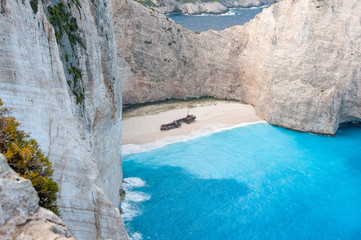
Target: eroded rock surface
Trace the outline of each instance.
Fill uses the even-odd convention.
[[[328,134],[334,134],[341,122],[361,119],[361,75],[360,71],[361,43],[361,5],[356,1],[284,0],[266,9],[253,20],[244,26],[232,27],[220,32],[209,31],[196,34],[182,27],[155,10],[147,8],[136,2],[123,0],[96,1],[84,0],[79,1],[81,6],[76,7],[74,1],[65,1],[74,6],[69,10],[77,20],[84,47],[76,45],[76,56],[68,56],[70,62],[78,64],[82,77],[79,84],[84,90],[84,98],[80,103],[67,83],[69,76],[65,53],[71,48],[64,38],[57,44],[54,30],[43,10],[42,1],[39,1],[38,10],[35,14],[27,0],[0,1],[0,95],[5,105],[15,107],[14,114],[24,130],[29,131],[49,156],[55,170],[54,177],[60,188],[58,201],[63,219],[72,234],[79,239],[128,239],[118,210],[122,177],[120,153],[121,149],[121,122],[122,90],[124,103],[129,104],[154,101],[170,98],[188,98],[208,95],[220,98],[233,98],[255,105],[257,113],[270,123],[297,130]],[[57,4],[56,0],[46,4]]]
[[[178,98],[197,97],[207,95],[223,98],[233,98],[255,105],[258,114],[272,124],[301,131],[308,131],[324,134],[334,134],[341,122],[361,119],[360,65],[359,60],[361,52],[357,47],[361,42],[360,8],[356,1],[318,1],[314,0],[298,1],[284,0],[265,9],[251,21],[243,26],[232,27],[220,32],[210,31],[194,34],[176,24],[145,8],[141,11],[137,12],[129,8],[129,15],[134,19],[140,19],[139,24],[123,34],[116,37],[118,49],[126,49],[125,58],[132,68],[134,74],[126,80],[123,90],[123,99],[125,104],[160,100],[170,98]],[[124,48],[124,42],[132,42]],[[129,37],[135,41],[125,41]],[[145,40],[150,44],[144,45]]]
[[[361,119],[361,81],[360,64],[361,50],[357,47],[361,42],[361,30],[360,26],[361,6],[355,1],[324,1],[309,0],[305,1],[283,1],[265,10],[252,21],[236,31],[247,34],[247,45],[238,60],[242,86],[239,93],[240,98],[256,106],[257,113],[270,123],[302,131],[308,131],[325,134],[335,134],[340,122]]]
[[[89,0],[76,1],[64,1],[66,7],[71,6],[69,12],[77,21],[80,36],[84,46],[73,44],[74,54],[66,56],[65,53],[72,50],[65,34],[57,43],[53,26],[49,22],[44,10],[48,6],[55,6],[60,1],[45,1],[47,6],[43,6],[42,1],[38,1],[38,12],[34,12],[28,1],[12,0],[10,1],[1,1],[0,26],[0,95],[5,105],[15,107],[13,114],[21,124],[21,128],[31,133],[49,157],[55,170],[53,176],[59,187],[58,203],[63,221],[67,224],[71,233],[78,239],[128,239],[119,211],[120,198],[119,191],[122,181],[121,158],[121,83],[122,79],[117,62],[113,30],[108,1],[97,1],[95,5]],[[84,89],[84,100],[76,96],[76,89],[70,89],[69,76],[71,69],[66,65],[68,61],[76,65],[82,75],[77,77],[79,89]],[[127,66],[125,62],[121,71],[126,72]]]
[[[204,3],[187,3],[181,4],[176,6],[176,11],[180,11],[183,14],[193,14],[191,15],[204,13],[211,14],[219,14],[224,13],[228,11],[228,8],[222,4],[218,2],[208,2]]]
[[[243,44],[242,39],[238,42],[231,40],[229,36],[215,31],[204,32],[197,34],[181,26],[157,11],[144,7],[140,4],[133,1],[118,1],[112,0],[113,17],[118,55],[119,59],[125,59],[131,68],[131,75],[124,79],[123,91],[123,104],[130,104],[153,101],[170,98],[182,98],[198,97],[207,95],[216,97],[231,96],[236,86],[231,84],[237,73],[237,68],[232,64],[239,53],[229,47],[234,44],[238,46]]]
[[[4,156],[0,153],[0,238],[4,240],[20,239],[24,240],[31,239],[47,240],[58,239],[74,239],[69,231],[59,217],[58,217],[52,212],[38,206],[39,199],[35,190],[29,180],[22,178],[9,167]]]

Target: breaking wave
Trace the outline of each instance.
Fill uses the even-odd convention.
[[[125,222],[130,221],[135,217],[141,213],[141,210],[139,206],[140,204],[141,203],[150,199],[150,195],[144,193],[139,191],[135,191],[134,189],[137,188],[144,187],[146,183],[141,179],[136,177],[128,177],[130,178],[125,178],[123,183],[122,186],[126,193],[125,199],[122,201],[121,206],[123,213],[122,217]]]

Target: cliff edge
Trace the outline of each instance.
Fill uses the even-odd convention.
[[[0,95],[5,105],[15,107],[13,114],[20,123],[23,130],[30,132],[50,159],[54,170],[53,178],[59,185],[58,203],[63,221],[76,239],[128,239],[119,210],[120,198],[119,192],[122,181],[121,156],[121,76],[118,65],[110,9],[107,1],[92,1],[88,0],[74,1],[32,1],[12,0],[0,2],[0,77]],[[127,65],[123,64],[122,72],[127,71]]]
[[[127,46],[126,58],[134,74],[125,81],[123,91],[123,99],[125,104],[155,101],[170,98],[183,98],[205,96],[236,99],[254,105],[259,115],[272,124],[300,131],[324,134],[335,134],[341,122],[361,120],[360,64],[358,60],[361,52],[357,47],[360,42],[360,8],[356,1],[319,1],[313,0],[299,1],[283,0],[265,9],[251,21],[243,26],[235,26],[219,32],[208,31],[198,34],[192,33],[170,20],[155,12],[148,17],[146,8],[136,12],[128,8],[134,18],[141,19],[147,18],[151,24],[139,25],[131,32],[133,43]],[[139,51],[147,40],[149,51]],[[117,45],[128,36],[124,35],[116,38]],[[142,23],[148,22],[142,19]]]
[[[340,123],[361,119],[361,65],[358,60],[361,56],[361,50],[357,47],[361,42],[361,30],[360,26],[361,8],[357,1],[335,1],[309,0],[305,1],[283,1],[266,9],[252,21],[241,28],[235,28],[232,36],[238,36],[246,33],[247,45],[238,57],[239,80],[242,84],[239,93],[240,99],[255,105],[258,114],[270,123],[276,125],[301,131],[312,132],[323,134],[335,134]]]

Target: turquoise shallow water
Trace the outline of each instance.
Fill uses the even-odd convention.
[[[127,229],[134,239],[295,239],[361,239],[361,127],[342,126],[336,137],[322,136],[295,132],[271,126],[265,122],[216,133],[210,136],[173,144],[147,152],[123,156],[123,169],[126,182],[125,186],[129,192],[125,206]]]

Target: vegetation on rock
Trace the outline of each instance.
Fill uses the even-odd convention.
[[[59,216],[59,210],[56,201],[57,200],[56,195],[58,191],[58,185],[52,178],[53,171],[52,168],[51,163],[41,150],[37,142],[26,133],[18,129],[19,124],[14,117],[9,116],[9,109],[3,107],[3,104],[0,98],[0,152],[5,156],[10,167],[22,177],[30,180],[38,194],[39,198],[39,205],[52,211]]]
[[[77,32],[79,28],[76,19],[72,16],[70,12],[68,12],[63,1],[52,7],[50,5],[48,8],[49,16],[49,20],[51,24],[52,24],[54,28],[57,41],[60,42],[60,40],[64,33],[66,33],[69,39],[72,49],[73,49],[76,43],[78,43],[83,47],[85,47],[84,43],[83,43],[81,38]]]
[[[81,71],[79,67],[79,60],[77,54],[76,45],[78,44],[85,49],[85,45],[79,33],[79,27],[76,18],[71,15],[70,10],[72,3],[79,9],[81,6],[79,0],[72,0],[70,4],[70,2],[66,5],[62,2],[52,6],[48,6],[47,9],[49,22],[51,23],[54,28],[56,39],[59,46],[63,55],[65,62],[63,61],[66,72],[67,82],[71,91],[75,95],[76,103],[84,107],[83,103],[85,98],[84,91],[82,84],[82,75]],[[70,44],[70,48],[68,47]]]
[[[31,6],[33,10],[33,13],[36,14],[38,10],[38,0],[31,0],[29,1]]]
[[[152,7],[157,6],[150,0],[134,0],[139,3],[140,3],[145,6],[150,6]]]

